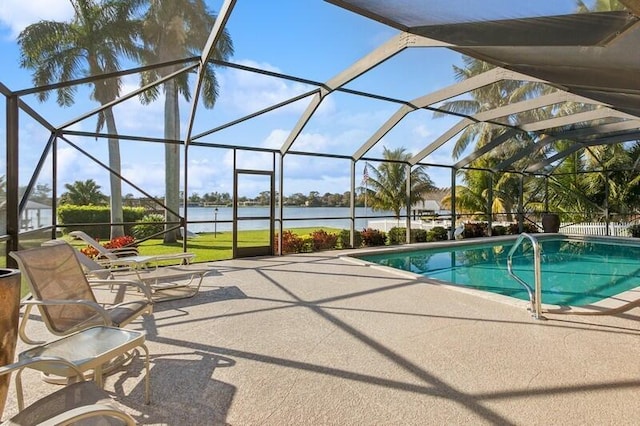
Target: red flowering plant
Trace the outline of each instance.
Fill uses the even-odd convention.
[[[120,249],[125,247],[130,248],[132,252],[130,254],[136,254],[134,252],[136,248],[135,242],[135,238],[131,236],[126,235],[124,236],[114,238],[107,242],[101,245],[109,250]],[[100,253],[97,249],[91,246],[87,246],[79,250],[88,257],[93,259],[99,257]]]
[[[108,249],[116,249],[134,245],[135,241],[134,237],[127,235],[118,237],[112,239],[108,242],[102,245]]]

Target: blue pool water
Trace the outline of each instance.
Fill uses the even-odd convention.
[[[620,245],[610,241],[569,240],[541,240],[541,259],[542,303],[557,305],[581,306],[594,303],[631,289],[640,286],[640,246]],[[491,244],[464,246],[452,246],[444,248],[357,256],[366,261],[414,273],[446,282],[509,296],[529,301],[528,292],[507,273],[507,256],[514,241],[502,241]],[[533,251],[530,243],[524,242],[515,253],[513,259],[513,271],[533,288]]]

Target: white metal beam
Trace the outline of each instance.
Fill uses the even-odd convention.
[[[476,150],[466,157],[455,163],[453,167],[457,169],[467,166],[470,163],[484,154],[492,150],[498,146],[504,143],[516,135],[520,131],[517,129],[508,129],[507,131],[500,135],[495,138],[488,143]]]
[[[566,139],[570,139],[586,137],[594,133],[601,134],[610,133],[640,128],[640,120],[635,119],[622,122],[607,124],[595,127],[583,128],[572,130],[566,132],[545,136],[533,144],[495,166],[492,170],[496,172],[504,170],[512,164],[549,144],[557,140]]]
[[[410,159],[410,164],[416,164],[428,155],[441,146],[466,127],[477,122],[487,121],[517,113],[563,102],[591,102],[591,100],[562,91],[558,91],[545,95],[532,99],[515,103],[479,113],[469,118],[465,118],[448,130],[431,144]]]
[[[370,53],[353,64],[348,68],[326,82],[325,86],[318,95],[315,95],[311,102],[302,115],[288,136],[280,150],[283,155],[288,151],[322,101],[325,96],[378,65],[403,50],[415,41],[419,36],[414,35],[407,33],[400,33],[389,40]]]
[[[450,86],[415,99],[399,109],[354,153],[353,157],[356,161],[363,156],[387,133],[401,121],[405,116],[411,112],[454,97],[468,92],[475,89],[486,86],[505,79],[533,81],[540,81],[540,80],[504,69],[500,68],[494,68],[482,74],[469,78]],[[431,152],[422,155],[421,152],[408,161],[414,165]],[[468,121],[467,125],[472,123],[474,121]],[[435,146],[432,143],[429,147]],[[451,137],[457,133],[456,131]],[[437,149],[438,146],[432,149]]]
[[[568,115],[526,124],[519,126],[523,131],[541,131],[571,124],[596,120],[613,117],[624,118],[624,119],[637,120],[637,117],[618,111],[608,108],[599,108],[594,110],[585,112]]]
[[[192,131],[199,100],[202,85],[208,60],[213,54],[216,44],[220,37],[229,18],[237,0],[225,0],[217,17],[202,52],[195,85],[194,86],[191,104],[191,108],[187,126],[185,144],[188,144],[191,140]]]

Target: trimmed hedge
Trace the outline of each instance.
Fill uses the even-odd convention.
[[[402,227],[393,227],[388,231],[387,235],[388,245],[406,244],[406,228]],[[426,230],[418,229],[411,229],[411,242],[414,243],[422,242],[426,242],[428,237]]]
[[[82,206],[65,204],[57,207],[58,222],[60,225],[71,224],[87,224],[87,225],[67,226],[63,228],[63,234],[67,234],[72,231],[76,230],[80,230],[95,238],[106,239],[110,238],[110,225],[89,225],[95,223],[110,223],[110,208],[107,206]],[[131,235],[134,223],[142,219],[145,214],[145,209],[141,207],[123,207],[123,220],[132,224],[124,225],[124,231],[126,235]]]
[[[384,232],[377,229],[367,228],[361,232],[362,240],[363,244],[368,247],[377,246],[384,246],[386,243],[386,236]]]
[[[439,241],[443,241],[448,240],[449,236],[449,231],[445,228],[440,226],[436,226],[428,231],[427,234],[427,240],[428,242]]]
[[[135,238],[139,240],[158,234],[164,230],[164,226],[165,218],[160,214],[148,214],[143,217],[139,222],[143,222],[132,226],[132,233]],[[155,238],[164,238],[160,235]]]
[[[360,231],[356,230],[354,232],[355,247],[351,247],[350,242],[350,231],[346,229],[340,231],[338,236],[338,240],[340,248],[344,249],[353,248],[358,248],[362,246],[362,235]]]

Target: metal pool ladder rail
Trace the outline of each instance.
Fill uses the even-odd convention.
[[[523,232],[518,238],[509,252],[507,259],[507,268],[510,276],[514,278],[519,283],[527,290],[531,304],[531,310],[532,314],[535,319],[543,320],[547,318],[542,317],[541,299],[541,262],[540,245],[537,239],[531,235]],[[534,253],[534,288],[533,288],[513,272],[512,263],[512,259],[513,255],[517,249],[525,239],[529,239],[531,241]]]

